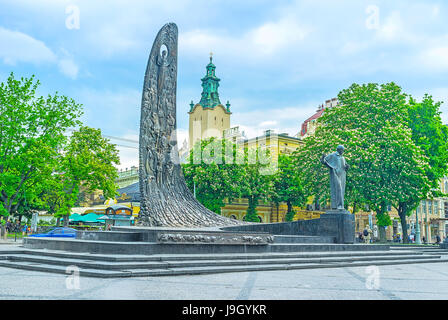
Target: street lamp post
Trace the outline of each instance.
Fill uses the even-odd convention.
[[[428,210],[426,210],[425,215],[426,216],[425,221],[425,234],[426,242],[429,243],[430,243],[429,235],[428,224]]]
[[[418,206],[415,211],[416,217],[416,226],[415,230],[416,236],[416,244],[421,244],[420,226],[419,224],[418,215]]]

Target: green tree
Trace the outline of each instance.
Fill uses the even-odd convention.
[[[273,187],[274,183],[272,177],[275,172],[273,170],[272,164],[274,164],[268,150],[263,150],[260,148],[246,148],[244,151],[244,161],[242,165],[242,178],[239,182],[239,196],[248,200],[248,207],[246,212],[245,221],[252,222],[260,222],[257,213],[256,208],[260,199],[266,201],[273,192]]]
[[[25,203],[30,204],[41,192],[42,182],[49,178],[57,165],[59,155],[59,151],[66,141],[64,134],[67,128],[74,127],[80,123],[78,119],[82,113],[80,104],[75,103],[73,99],[56,94],[45,97],[36,95],[36,91],[40,83],[32,77],[16,80],[12,72],[6,81],[0,84],[0,201],[0,214],[9,215],[19,212],[26,212],[19,207]]]
[[[294,159],[292,155],[288,155],[280,154],[278,158],[278,171],[272,176],[273,184],[273,189],[270,198],[275,204],[279,205],[280,202],[285,202],[287,205],[287,213],[285,217],[285,221],[292,221],[295,213],[292,206],[301,206],[305,204],[307,199],[301,181],[300,177],[297,173],[296,164],[297,159]]]
[[[409,102],[408,113],[408,125],[412,131],[412,139],[416,145],[420,147],[428,159],[428,166],[425,167],[425,174],[430,184],[423,183],[419,185],[417,181],[413,181],[415,187],[421,190],[421,194],[411,193],[401,199],[396,206],[400,217],[403,233],[403,239],[406,244],[408,242],[407,229],[407,223],[406,219],[419,204],[421,200],[431,197],[441,196],[439,185],[441,178],[447,174],[448,170],[448,127],[442,123],[440,110],[441,102],[434,102],[431,96],[426,94],[421,103],[411,98]]]
[[[235,198],[247,198],[249,203],[246,216],[246,221],[259,222],[256,210],[258,200],[267,199],[272,187],[272,182],[269,176],[270,173],[265,170],[269,164],[264,158],[262,153],[254,149],[239,150],[236,145],[228,141],[212,138],[196,143],[192,151],[190,152],[189,163],[182,166],[187,184],[191,191],[195,190],[196,197],[203,205],[219,214],[226,198],[230,199]]]
[[[235,160],[237,156],[238,152],[236,145],[226,140],[221,140],[214,138],[209,138],[196,143],[189,156],[188,163],[182,165],[184,175],[187,185],[191,191],[195,193],[199,202],[209,209],[219,214],[226,198],[232,199],[238,195],[238,183],[241,179],[243,167],[237,164]]]
[[[298,152],[299,159],[304,160],[299,165],[303,175],[311,180],[305,185],[315,194],[323,194],[325,199],[329,198],[328,192],[329,187],[327,170],[323,168],[318,159],[322,154],[334,150],[339,143],[346,147],[345,156],[351,166],[347,175],[346,204],[350,204],[353,208],[368,205],[370,209],[375,211],[377,216],[377,223],[380,227],[380,239],[385,242],[385,227],[391,224],[387,209],[389,205],[395,205],[404,198],[410,196],[417,197],[422,196],[422,187],[429,183],[423,172],[427,165],[427,159],[420,149],[412,142],[412,133],[407,125],[408,113],[407,97],[395,83],[382,84],[384,85],[372,84],[361,85],[355,84],[339,93],[338,98],[340,106],[326,110],[324,114],[319,120],[319,124],[314,136],[305,139],[305,144]],[[414,187],[417,182],[419,187]]]
[[[116,186],[114,182],[118,175],[118,173],[114,165],[119,164],[119,159],[118,152],[115,145],[110,143],[108,139],[102,137],[101,130],[82,126],[77,131],[73,132],[69,142],[60,154],[60,166],[57,171],[53,173],[52,178],[48,181],[46,191],[44,197],[47,203],[49,211],[57,217],[59,226],[59,219],[64,216],[64,225],[68,225],[68,219],[71,209],[75,204],[79,197],[81,186],[88,192],[92,192],[95,190],[101,190],[105,198],[113,198],[116,194]]]

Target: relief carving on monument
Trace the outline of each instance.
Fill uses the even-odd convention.
[[[209,210],[197,201],[186,185],[180,166],[176,136],[176,97],[177,75],[177,41],[178,35],[177,26],[173,23],[168,23],[160,30],[154,42],[149,58],[144,80],[141,109],[139,158],[140,166],[140,176],[141,208],[139,215],[139,225],[150,226],[192,227],[215,226],[226,226],[242,224],[242,222],[221,216]]]

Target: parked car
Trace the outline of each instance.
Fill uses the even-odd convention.
[[[75,238],[77,230],[76,230],[72,228],[60,227],[56,227],[45,233],[35,234],[30,235],[30,237],[68,237]]]

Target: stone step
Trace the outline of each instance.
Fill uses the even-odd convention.
[[[416,244],[410,245],[403,244],[399,245],[395,244],[390,244],[390,249],[397,250],[395,249],[402,250],[421,250],[425,249],[432,250],[438,250],[441,248],[437,245],[414,245]]]
[[[274,235],[274,243],[335,243],[335,238],[333,237],[317,236],[304,236],[282,235]]]
[[[99,261],[122,262],[167,261],[205,260],[209,260],[256,259],[282,259],[305,258],[345,257],[360,256],[410,255],[409,251],[400,251],[396,250],[392,252],[390,251],[340,251],[318,252],[302,252],[280,253],[251,253],[241,254],[237,253],[223,254],[169,254],[147,255],[126,255],[120,254],[112,255],[84,253],[76,253],[57,250],[37,249],[24,249],[19,251],[6,251],[0,252],[0,257],[10,254],[22,254],[39,256],[44,257],[44,256],[74,259]],[[415,255],[423,255],[424,252],[411,252]]]
[[[215,273],[238,272],[265,271],[304,269],[329,268],[372,266],[373,265],[379,266],[382,265],[393,265],[417,263],[429,263],[448,262],[448,259],[433,258],[412,260],[405,259],[377,261],[334,262],[320,263],[275,264],[269,265],[221,266],[190,267],[169,269],[151,269],[147,270],[141,269],[131,269],[114,271],[84,268],[79,268],[79,272],[80,276],[106,278],[133,277],[163,276],[208,274]],[[43,264],[20,261],[10,261],[0,260],[0,266],[19,269],[56,273],[65,274],[69,274],[66,267],[57,265]]]
[[[174,260],[168,261],[128,262],[103,262],[75,259],[51,257],[42,257],[21,254],[9,256],[9,261],[15,261],[66,266],[75,265],[80,268],[107,270],[144,269],[182,268],[189,267],[197,267],[243,265],[254,265],[285,264],[329,263],[340,262],[369,261],[395,260],[402,259],[411,260],[426,259],[429,257],[422,255],[389,255],[333,257],[297,258],[269,259],[243,259],[221,260],[218,258],[207,260],[200,260],[178,261]],[[429,258],[440,258],[440,256],[432,256]]]

